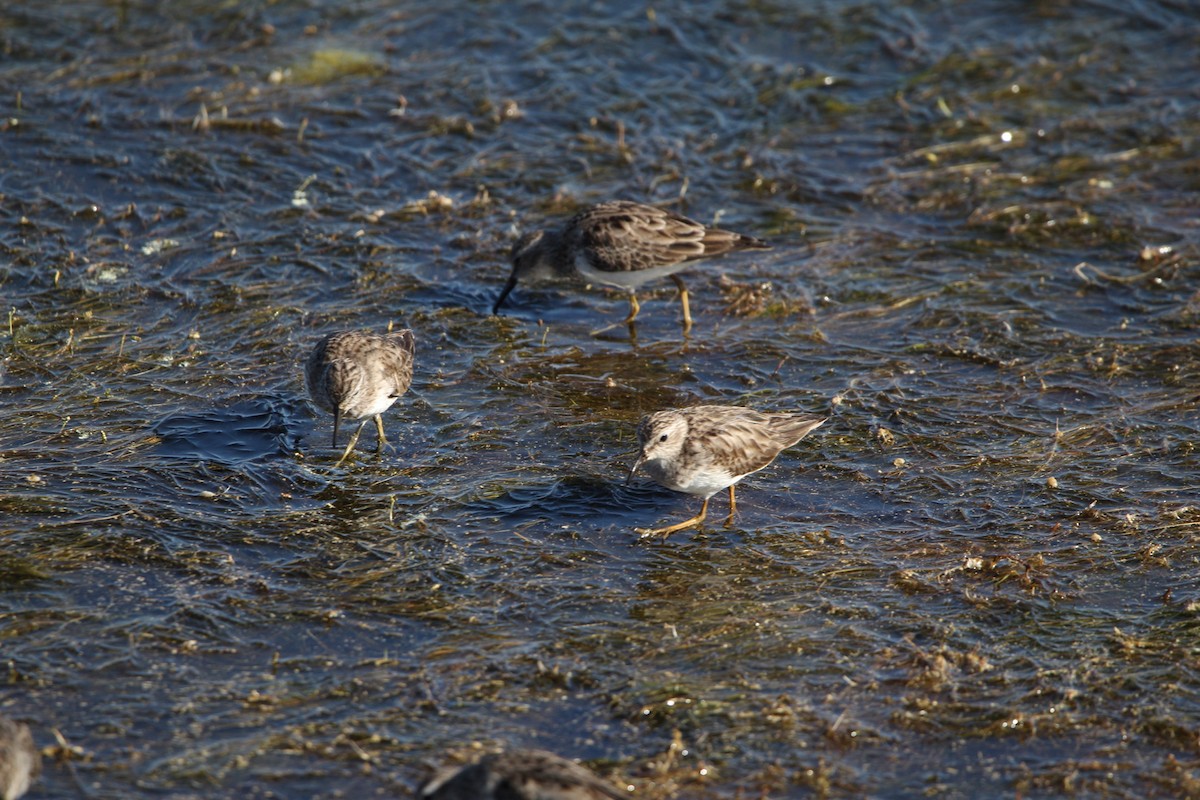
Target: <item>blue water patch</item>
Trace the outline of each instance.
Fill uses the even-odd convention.
[[[239,402],[224,408],[210,408],[169,416],[158,423],[153,430],[161,440],[157,453],[165,456],[218,462],[232,465],[249,463],[278,457],[294,450],[296,440],[290,435],[287,423],[289,416],[282,401],[274,398],[258,398]]]

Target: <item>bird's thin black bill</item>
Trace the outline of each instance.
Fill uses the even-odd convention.
[[[504,302],[517,283],[517,278],[514,272],[509,278],[492,308],[492,314],[496,315]]]

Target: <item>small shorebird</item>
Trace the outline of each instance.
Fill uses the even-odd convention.
[[[378,434],[377,453],[387,444],[381,416],[411,385],[415,344],[412,332],[408,329],[382,335],[358,330],[332,333],[319,342],[307,360],[305,367],[306,384],[312,401],[323,409],[334,414],[333,447],[337,448],[337,438],[342,418],[363,420],[335,466],[339,466],[349,456],[368,420],[374,418]]]
[[[715,405],[702,405],[682,409],[664,410],[643,417],[638,427],[640,454],[630,471],[626,485],[641,468],[657,483],[672,490],[703,497],[702,507],[696,516],[680,523],[657,529],[634,529],[643,536],[660,535],[665,537],[674,532],[699,525],[705,519],[709,498],[728,487],[730,507],[726,525],[731,525],[736,511],[735,486],[743,478],[767,467],[781,451],[795,444],[824,422],[826,418],[800,413],[761,413],[742,407]]]
[[[41,756],[35,745],[30,731],[27,725],[17,722],[0,715],[0,799],[5,800],[15,800],[25,794],[33,781],[41,773]]]
[[[688,333],[692,323],[686,286],[676,273],[694,261],[744,250],[769,249],[769,245],[757,238],[717,228],[711,228],[681,215],[652,206],[628,201],[611,201],[589,207],[572,217],[558,230],[529,232],[518,239],[511,251],[513,269],[491,311],[495,315],[519,279],[565,278],[577,276],[588,282],[624,288],[629,293],[630,313],[624,321],[632,327],[640,309],[636,294],[638,287],[651,280],[669,276],[678,287],[683,314],[683,330]]]
[[[487,755],[474,763],[439,776],[422,788],[420,796],[428,800],[628,800],[630,795],[613,787],[582,766],[547,751],[529,749],[509,751]]]

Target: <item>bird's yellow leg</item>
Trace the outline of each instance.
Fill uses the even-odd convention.
[[[735,485],[730,485],[728,489],[729,493],[729,513],[725,523],[725,527],[730,527],[733,525],[734,517],[736,512]]]
[[[338,468],[347,458],[353,450],[363,429],[369,420],[364,420],[352,435],[346,448],[339,459],[333,467]]]
[[[630,324],[634,322],[640,311],[640,305],[637,299],[636,293],[631,292],[629,297],[630,299],[630,312],[624,322]]]
[[[655,529],[639,528],[634,529],[636,533],[643,537],[656,536],[654,535],[662,536],[664,539],[672,533],[689,528],[698,526],[706,517],[708,499],[706,498],[703,502],[700,512],[694,517],[679,523],[669,526]]]
[[[634,321],[637,317],[640,310],[640,306],[634,293],[630,293],[630,312],[623,322],[627,324],[630,332],[631,338],[636,338],[636,326]],[[591,336],[597,336],[617,327],[618,323],[614,323],[591,332]]]
[[[684,283],[678,275],[673,274],[669,276],[678,288],[683,314],[684,325],[683,329],[685,333],[689,332],[692,326],[693,322],[690,312],[689,297],[688,292]]]
[[[377,443],[377,454],[381,454],[383,452],[383,448],[389,444],[386,438],[381,414],[376,414],[374,418],[376,424],[378,436]]]

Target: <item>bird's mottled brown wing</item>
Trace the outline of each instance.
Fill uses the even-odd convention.
[[[327,384],[328,378],[328,364],[327,351],[337,334],[332,334],[325,337],[316,345],[306,361],[304,371],[306,384],[310,397],[316,405],[329,412],[333,412],[336,401],[330,397]]]
[[[770,250],[770,245],[760,239],[735,232],[716,228],[707,228],[703,240],[704,252],[702,257],[707,258],[750,249],[761,250]]]
[[[398,397],[404,394],[411,384],[415,350],[415,339],[412,331],[406,329],[386,336],[387,357],[386,358],[387,370],[393,385],[392,396]]]
[[[762,469],[769,465],[783,449],[796,443],[822,422],[822,418],[805,415],[766,414],[739,407],[703,406],[689,409],[689,446],[705,450],[712,463],[726,468],[732,475],[746,475]]]
[[[590,260],[609,272],[636,271],[671,265],[703,256],[705,252],[704,240],[706,229],[701,224],[655,207],[626,201],[615,201],[594,206],[582,212],[572,219],[567,229],[575,240],[573,244],[586,252]]]
[[[816,415],[787,413],[785,414],[771,414],[769,424],[773,436],[780,445],[781,449],[785,449],[797,443],[813,430],[821,426],[827,419]]]
[[[714,413],[710,406],[708,411],[702,415],[697,413],[689,423],[689,446],[702,450],[713,464],[726,468],[733,475],[743,475],[758,471],[770,464],[782,449],[769,432],[766,415],[746,409],[730,409],[725,413]]]

